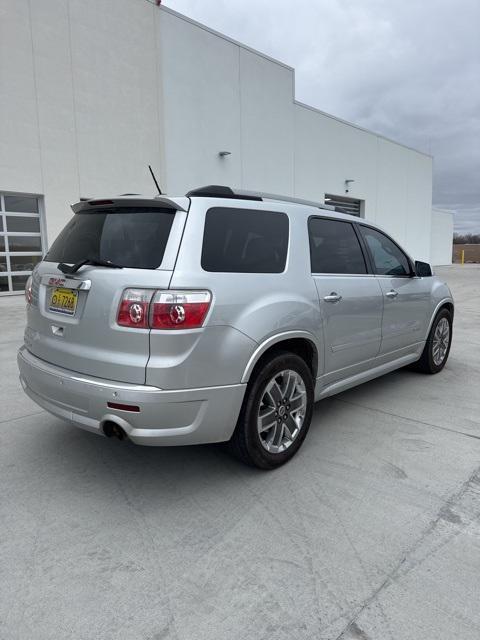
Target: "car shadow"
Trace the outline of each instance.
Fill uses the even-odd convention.
[[[55,482],[71,488],[78,493],[83,488],[90,494],[95,493],[97,498],[111,499],[113,493],[126,491],[132,498],[143,496],[142,503],[148,497],[158,499],[170,495],[177,498],[181,495],[204,491],[207,487],[247,482],[254,477],[261,477],[265,472],[244,465],[228,454],[224,444],[218,444],[176,447],[151,447],[135,445],[130,441],[120,441],[114,438],[106,438],[81,430],[55,418],[45,415],[42,420],[42,424],[33,430],[29,447],[43,469],[42,476],[48,482],[46,475],[55,476]]]
[[[276,481],[287,482],[295,477],[301,481],[302,469],[306,469],[313,459],[322,460],[323,451],[331,439],[337,416],[345,411],[344,400],[348,404],[358,401],[368,406],[370,397],[391,393],[393,387],[398,393],[403,388],[402,377],[407,385],[417,373],[409,371],[397,371],[315,404],[310,432],[304,445],[290,462],[277,470],[268,472],[246,466],[228,454],[225,444],[219,444],[173,447],[151,447],[135,445],[131,442],[103,437],[81,430],[47,414],[41,414],[36,425],[31,425],[29,446],[31,453],[42,467],[44,480],[48,482],[48,476],[76,493],[84,491],[100,500],[111,501],[116,495],[132,501],[139,500],[145,509],[155,509],[155,505],[165,505],[173,501],[201,494],[216,494],[220,491],[234,495],[242,485],[247,494],[256,493],[275,476]]]

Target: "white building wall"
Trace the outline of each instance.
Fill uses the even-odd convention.
[[[88,197],[105,192],[105,184],[110,192],[122,193],[138,189],[140,185],[151,190],[151,183],[146,164],[157,161],[161,152],[159,129],[160,118],[157,86],[158,72],[158,59],[156,41],[155,9],[148,3],[129,0],[69,0],[74,101],[79,173],[79,189],[81,197]]]
[[[3,5],[0,14],[0,189],[25,191],[35,193],[43,193],[42,164],[39,135],[36,84],[32,50],[32,38],[29,7],[27,3],[9,0],[7,6]]]
[[[294,70],[167,10],[162,10],[160,22],[163,72],[163,95],[165,114],[165,155],[168,191],[182,193],[198,185],[216,183],[322,201],[326,193],[363,199],[365,217],[383,226],[418,259],[429,260],[432,176],[432,161],[430,157],[294,101]],[[345,191],[345,179],[353,179],[348,195]],[[217,153],[222,150],[231,151],[231,156],[220,158]]]
[[[450,265],[452,262],[453,240],[454,217],[452,212],[442,210],[434,208],[432,212],[431,239],[431,263],[434,265]]]
[[[160,116],[156,18],[158,11],[150,3],[127,0],[44,0],[40,3],[3,0],[0,22],[0,189],[44,195],[49,241],[53,240],[70,216],[69,204],[83,197],[132,191],[152,191],[152,185],[146,164],[159,164],[162,153],[160,130],[162,121]]]
[[[293,74],[292,70],[248,50],[240,48],[241,131],[242,141],[242,184],[244,188],[282,194],[294,194],[294,131]]]
[[[68,217],[68,204],[80,198],[127,192],[154,192],[146,165],[152,164],[164,189],[177,194],[203,184],[217,183],[319,200],[327,193],[345,195],[345,179],[354,179],[348,195],[365,201],[365,216],[388,230],[418,259],[429,259],[431,215],[431,158],[294,101],[294,70],[168,10],[141,0],[42,0],[41,4],[2,0],[0,61],[0,190],[44,194],[49,240],[53,240]],[[220,159],[219,151],[231,151],[231,155]]]
[[[293,72],[291,68],[274,62],[204,28],[165,10],[160,13],[160,40],[162,44],[163,95],[165,114],[165,148],[168,192],[184,193],[191,188],[205,184],[216,183],[259,190],[293,194]],[[231,155],[224,158],[219,157],[219,151],[230,151]]]
[[[432,187],[432,158],[419,153],[410,153],[406,161],[406,172],[407,180],[405,208],[398,212],[405,220],[405,246],[415,259],[430,262],[430,247],[428,239],[431,227]]]
[[[335,118],[324,115],[313,109],[297,103],[295,107],[295,196],[302,197],[322,202],[326,192],[365,200],[365,216],[375,222],[376,216],[377,182],[377,137],[358,128],[353,127]],[[345,194],[345,179],[354,179],[356,182],[350,184],[349,193]]]
[[[319,200],[326,192],[356,198],[365,201],[364,212],[366,218],[382,226],[408,250],[417,259],[428,260],[430,249],[428,242],[430,224],[432,169],[431,157],[425,155],[304,106],[296,104],[295,146],[295,195]],[[349,185],[349,194],[345,193],[345,179],[356,180]]]
[[[195,27],[188,21],[179,19],[168,11],[158,11],[159,39],[161,50],[165,128],[164,127],[166,181],[163,186],[170,193],[184,193],[189,189],[214,182],[239,186],[241,182],[242,163],[240,117],[240,70],[239,47],[205,29]],[[228,150],[233,154],[222,161],[218,156],[219,150]]]

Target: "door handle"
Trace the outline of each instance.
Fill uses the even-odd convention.
[[[341,299],[342,301],[342,296],[338,294],[335,292],[331,292],[331,294],[323,297],[324,301],[334,303],[339,302]]]
[[[398,292],[392,289],[385,294],[387,298],[393,299],[397,297],[398,296]]]

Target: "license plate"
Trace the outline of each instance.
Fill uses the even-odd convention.
[[[78,292],[74,290],[63,288],[55,288],[51,290],[49,305],[49,310],[55,312],[73,316],[75,313],[78,300]]]

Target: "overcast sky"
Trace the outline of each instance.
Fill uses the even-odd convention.
[[[480,233],[480,0],[164,0],[164,4],[294,67],[296,71],[296,99],[433,155],[434,159],[434,205],[456,211],[456,231]]]

